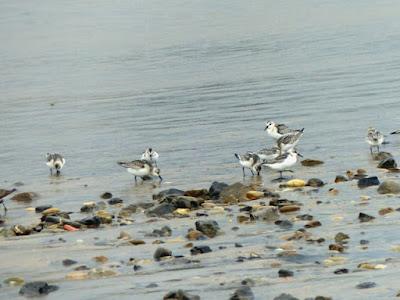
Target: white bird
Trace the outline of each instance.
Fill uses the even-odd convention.
[[[55,153],[52,154],[48,153],[46,155],[46,164],[50,169],[50,174],[52,175],[54,169],[56,170],[56,174],[59,175],[60,173],[60,171],[63,167],[65,163],[65,160],[63,156],[59,154]]]
[[[143,181],[143,177],[148,176],[158,176],[161,182],[163,179],[160,174],[160,169],[155,166],[150,162],[146,160],[133,160],[135,161],[126,162],[122,161],[117,163],[121,166],[127,169],[127,171],[135,176],[135,181],[137,181],[137,176],[141,177]]]
[[[297,151],[293,149],[290,149],[289,151],[283,154],[268,162],[263,163],[262,165],[264,165],[274,170],[275,170],[279,171],[280,175],[281,176],[277,179],[283,179],[282,174],[285,171],[294,172],[288,169],[296,164],[298,159],[298,156],[302,156],[301,154],[297,153]]]
[[[249,168],[253,176],[256,172],[258,176],[261,170],[261,164],[262,162],[260,158],[257,154],[250,152],[245,153],[247,154],[241,155],[234,153],[235,157],[239,160],[240,165],[242,166],[243,176],[244,178],[245,176],[245,168]]]
[[[148,148],[142,153],[141,158],[143,160],[145,160],[155,164],[157,167],[157,161],[159,157],[159,154],[151,148]]]
[[[370,151],[372,156],[373,152],[371,148],[376,147],[378,152],[379,152],[379,147],[384,141],[384,135],[373,127],[368,127],[366,141],[370,146]]]
[[[284,124],[277,124],[272,121],[267,121],[265,124],[266,126],[264,130],[266,131],[268,135],[275,139],[278,139],[284,135],[288,134],[289,133],[293,133],[299,131],[301,130],[299,130],[291,129],[287,126]]]
[[[292,149],[297,145],[304,132],[304,127],[303,129],[295,131],[296,132],[289,133],[282,136],[277,140],[277,146],[280,150],[281,155],[282,154]]]

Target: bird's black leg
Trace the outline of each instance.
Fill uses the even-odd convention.
[[[254,177],[254,173],[253,170],[250,169],[251,172]]]
[[[50,168],[50,173],[51,177],[52,175],[53,171],[52,173],[52,168]]]
[[[372,147],[371,145],[370,150],[371,155],[373,155]]]
[[[245,177],[245,171],[244,167],[242,167],[243,177]]]
[[[4,208],[4,212],[6,216],[7,213],[7,209],[4,203],[4,201],[2,201],[2,204]]]
[[[380,152],[380,148],[378,144],[377,146],[377,148],[378,154]]]
[[[58,168],[56,171],[56,175],[59,176],[60,174],[60,170]]]
[[[135,182],[137,182],[137,176],[134,176]]]
[[[283,174],[282,176],[283,172],[284,171],[279,171],[280,175],[279,179],[283,179]]]

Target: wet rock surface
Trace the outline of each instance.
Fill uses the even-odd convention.
[[[388,157],[379,162],[378,166],[377,166],[378,168],[387,169],[393,169],[397,168],[397,164],[394,158],[392,157]]]
[[[195,226],[197,230],[203,233],[210,238],[211,238],[215,237],[218,233],[220,228],[217,222],[213,220],[209,220],[205,221],[196,221]]]
[[[379,185],[380,183],[378,177],[374,176],[372,177],[368,177],[359,179],[358,182],[358,187],[361,188],[365,188],[370,186]]]
[[[378,189],[378,193],[383,194],[396,194],[400,193],[400,183],[390,180],[382,182]]]
[[[239,288],[238,288],[229,299],[232,300],[254,300],[255,298],[253,293],[250,287],[248,286],[244,286]]]
[[[46,282],[40,281],[34,281],[36,282],[31,282],[24,284],[21,288],[19,292],[20,295],[27,297],[37,297],[44,296],[52,292],[54,292],[58,290],[58,286],[54,285],[50,285]]]

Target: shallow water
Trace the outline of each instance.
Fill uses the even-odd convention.
[[[354,1],[254,1],[250,2],[230,1],[168,1],[119,1],[115,3],[82,1],[66,5],[59,1],[1,1],[0,6],[0,99],[1,124],[0,181],[2,187],[11,187],[16,181],[25,183],[19,190],[39,192],[41,198],[32,205],[51,204],[65,210],[77,211],[83,201],[96,200],[101,192],[110,191],[129,202],[149,201],[156,185],[149,184],[135,185],[132,177],[115,163],[120,159],[136,159],[146,147],[151,146],[161,154],[159,165],[165,180],[161,187],[194,188],[208,187],[213,180],[232,182],[242,180],[241,173],[233,154],[261,148],[273,142],[263,131],[263,121],[272,120],[306,130],[298,149],[305,157],[325,160],[323,167],[309,169],[297,166],[295,176],[302,178],[318,177],[331,183],[334,176],[347,170],[361,167],[383,179],[388,175],[375,169],[364,139],[366,128],[372,124],[386,134],[398,127],[400,64],[400,3],[394,1]],[[33,244],[42,243],[44,238],[34,236],[22,240],[20,252],[9,253],[16,241],[0,251],[2,257],[8,257],[9,267],[0,271],[2,279],[13,273],[34,275],[38,270],[22,265],[12,264],[21,253],[29,256]],[[57,298],[72,297],[83,286],[88,289],[81,298],[94,299],[99,294],[110,293],[114,278],[102,281],[100,290],[98,281],[62,283],[63,294],[57,293]],[[285,289],[293,288],[299,296],[317,295],[318,287],[327,283],[305,277],[290,284],[284,283],[255,286],[254,291],[260,295],[267,289],[278,294],[283,284]],[[358,199],[359,193],[353,185],[343,185],[339,208],[328,205],[319,220],[327,222],[334,209],[345,209],[351,223],[360,209],[349,201]],[[67,161],[61,178],[50,178],[44,162],[45,152],[63,152]],[[370,230],[386,249],[394,242],[389,229],[397,227],[397,222],[385,224],[385,217],[381,226]],[[16,223],[38,218],[27,213],[22,205],[9,202],[9,220]],[[230,293],[219,286],[201,285],[194,291],[208,299],[224,297]],[[400,139],[390,136],[384,150],[399,156]],[[114,293],[122,297],[137,293],[130,281]],[[342,229],[357,235],[360,228],[357,222],[352,226],[336,224],[332,232]],[[372,214],[395,199],[385,199],[379,204],[372,201],[368,207]],[[390,255],[378,247],[369,253],[371,259],[379,259]],[[53,278],[52,266],[41,267],[40,278]],[[269,187],[276,174],[264,171],[263,184]],[[160,298],[167,289],[163,285],[158,291],[147,295],[148,299]],[[315,286],[311,294],[301,291],[305,283]],[[349,288],[349,298],[360,298],[359,291]],[[161,272],[154,281],[164,282],[168,276]],[[38,244],[35,257],[45,260]],[[56,260],[60,253],[50,251],[49,256]],[[383,278],[391,276],[392,269],[381,273]],[[204,275],[218,267],[201,269]],[[375,189],[363,192],[376,197]],[[7,295],[14,296],[15,290],[9,290]],[[137,285],[145,286],[143,277]],[[166,285],[180,287],[179,282]],[[248,243],[255,247],[256,239]],[[142,300],[147,292],[141,290]],[[238,272],[242,267],[232,266]]]

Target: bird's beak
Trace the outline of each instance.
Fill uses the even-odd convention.
[[[268,128],[268,127],[267,125],[264,130],[265,132]]]
[[[164,179],[160,176],[162,175],[157,176],[159,177],[160,181],[160,182]]]
[[[297,153],[298,156],[302,157],[304,156],[299,153]]]

